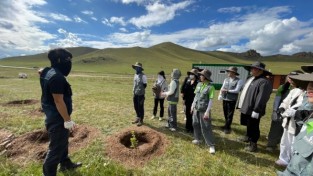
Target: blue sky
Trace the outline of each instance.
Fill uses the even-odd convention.
[[[45,52],[52,48],[59,47],[69,47],[84,46],[102,49],[107,48],[134,47],[134,46],[149,47],[164,42],[172,42],[193,49],[205,51],[218,50],[222,51],[243,52],[253,48],[263,55],[282,54],[291,54],[302,51],[313,51],[313,15],[312,11],[313,1],[309,0],[0,0],[0,58],[12,56],[33,54]]]

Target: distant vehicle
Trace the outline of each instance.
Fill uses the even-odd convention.
[[[18,78],[25,79],[29,76],[25,73],[19,73],[18,76]]]

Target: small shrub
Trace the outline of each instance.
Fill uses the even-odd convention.
[[[138,140],[137,139],[134,131],[131,131],[131,133],[132,137],[130,138],[131,146],[129,147],[133,148],[137,148],[138,144]]]

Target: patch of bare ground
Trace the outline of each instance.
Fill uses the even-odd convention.
[[[139,167],[144,165],[148,161],[155,157],[163,154],[169,142],[168,141],[165,135],[150,128],[145,126],[140,127],[131,127],[123,130],[111,136],[106,139],[106,153],[109,157],[126,166],[131,168],[134,167]],[[134,131],[138,144],[136,148],[132,148],[131,145],[132,131]]]
[[[35,131],[29,132],[17,137],[15,137],[9,141],[9,143],[2,149],[1,153],[16,162],[23,165],[31,161],[35,161],[42,160],[45,158],[49,143],[49,139],[47,131],[42,129],[40,129]],[[100,131],[98,129],[85,125],[77,125],[75,129],[71,134],[69,140],[69,152],[72,153],[86,147],[87,146],[101,135]],[[0,130],[0,137],[1,141],[9,140],[8,136],[12,134],[6,133],[2,130]]]
[[[5,106],[15,106],[30,105],[35,104],[39,102],[39,100],[29,99],[25,99],[27,100],[16,100],[8,102],[3,104]]]

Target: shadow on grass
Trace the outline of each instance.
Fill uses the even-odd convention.
[[[267,159],[264,155],[268,154],[274,156],[278,156],[276,152],[271,153],[265,150],[265,146],[258,144],[258,152],[256,153],[248,152],[244,150],[246,143],[240,142],[236,140],[237,137],[245,134],[245,127],[237,124],[232,125],[235,126],[239,126],[232,129],[232,134],[229,135],[222,132],[219,126],[213,126],[213,131],[215,139],[217,155],[220,153],[224,153],[230,156],[238,158],[243,162],[248,164],[252,164],[264,167],[273,167],[274,161]],[[179,138],[188,142],[191,142],[193,139],[193,134],[185,132],[185,124],[179,123],[178,121],[178,130],[175,132],[170,131],[169,129],[164,126],[158,127],[154,126],[154,125],[149,123],[145,123],[145,125],[157,131],[173,137],[175,138]],[[199,147],[203,149],[207,149],[207,145],[203,143],[200,145],[194,147]],[[217,124],[213,121],[223,121],[219,119],[215,119],[217,120],[213,120],[212,124]],[[280,167],[274,167],[278,170],[282,170]],[[166,122],[164,120],[164,125]]]

